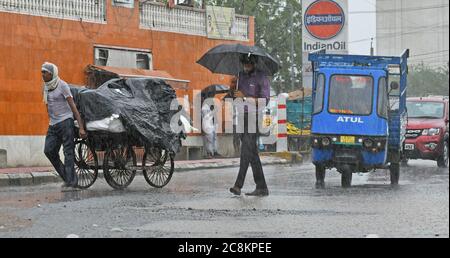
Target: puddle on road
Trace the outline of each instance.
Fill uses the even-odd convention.
[[[31,226],[33,224],[32,223],[31,219],[24,219],[8,213],[2,212],[0,212],[0,233],[5,232],[12,230],[16,230]]]
[[[195,194],[199,192],[189,189],[185,189],[178,187],[169,187],[162,189],[148,188],[150,187],[139,185],[123,190],[115,190],[105,184],[101,183],[91,188],[85,190],[66,192],[62,192],[60,186],[51,184],[31,187],[13,187],[0,189],[0,208],[10,207],[15,208],[26,208],[37,207],[42,204],[70,202],[96,198],[133,195],[162,194]]]
[[[0,207],[10,207],[23,208],[36,207],[40,204],[77,201],[94,198],[128,195],[163,194],[164,195],[179,195],[192,196],[193,200],[198,195],[216,195],[215,190],[220,195],[227,190],[220,191],[216,190],[224,184],[214,175],[208,174],[208,179],[204,179],[211,184],[199,184],[198,181],[193,182],[175,178],[173,182],[164,189],[157,189],[149,188],[143,181],[123,191],[116,191],[112,189],[103,181],[98,182],[93,188],[86,190],[75,192],[61,192],[59,185],[54,184],[31,187],[13,187],[0,189]],[[313,175],[306,179],[303,177],[286,177],[286,180],[294,180],[288,186],[283,182],[279,182],[273,179],[272,182],[278,184],[283,184],[284,188],[274,186],[270,199],[273,195],[298,196],[311,196],[315,197],[335,195],[338,196],[349,196],[355,194],[390,194],[394,191],[401,191],[412,189],[411,185],[434,182],[433,183],[437,184],[441,182],[448,182],[448,171],[443,170],[436,167],[434,162],[428,163],[424,167],[412,162],[412,165],[402,169],[401,179],[399,187],[392,187],[390,183],[388,170],[381,170],[366,174],[353,174],[353,186],[349,189],[342,189],[340,185],[340,174],[335,171],[331,171],[327,176],[326,185],[326,189],[322,190],[318,190],[314,189]],[[240,208],[253,205],[258,205],[259,201],[254,199],[247,204],[248,198],[230,198],[230,200],[241,200],[238,206]],[[270,174],[268,178],[275,176]],[[196,177],[191,180],[198,180]]]
[[[54,188],[54,190],[47,191],[43,192],[35,191],[34,192],[27,189],[18,189],[16,188],[12,191],[8,192],[0,193],[0,207],[28,208],[35,207],[39,207],[39,205],[48,203],[69,202],[87,199],[94,198],[118,195],[122,194],[126,191],[100,190],[87,190],[68,192],[61,192],[60,188]]]

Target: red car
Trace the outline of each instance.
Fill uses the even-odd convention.
[[[408,159],[417,159],[436,160],[439,167],[444,168],[449,168],[449,97],[431,96],[430,97],[412,98],[407,98],[408,117],[408,121],[406,137],[406,141],[404,147],[404,160],[406,164]]]

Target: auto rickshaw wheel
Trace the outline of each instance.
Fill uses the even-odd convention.
[[[315,184],[316,189],[323,189],[325,188],[325,184],[326,168],[323,166],[317,165],[315,166],[316,178],[316,186]]]
[[[344,188],[349,188],[352,186],[352,182],[353,170],[350,166],[344,166],[341,172],[341,186]]]
[[[396,186],[399,184],[400,174],[400,164],[398,163],[391,163],[389,168],[390,172],[390,177],[391,185]]]

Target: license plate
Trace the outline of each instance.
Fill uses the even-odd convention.
[[[414,150],[415,149],[415,145],[413,144],[405,144],[405,150]]]
[[[348,144],[355,144],[356,141],[354,136],[341,136],[340,139],[341,143]]]

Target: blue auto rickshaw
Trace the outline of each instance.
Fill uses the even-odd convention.
[[[391,185],[398,185],[400,176],[400,165],[405,138],[407,119],[406,101],[407,85],[407,60],[409,56],[409,50],[405,50],[403,54],[397,57],[379,56],[344,55],[328,54],[324,51],[319,51],[309,54],[309,59],[312,63],[313,75],[313,109],[311,130],[312,136],[312,160],[316,170],[316,188],[325,188],[325,176],[327,169],[337,169],[341,174],[341,183],[344,188],[351,187],[353,173],[366,173],[379,169],[390,169]]]

